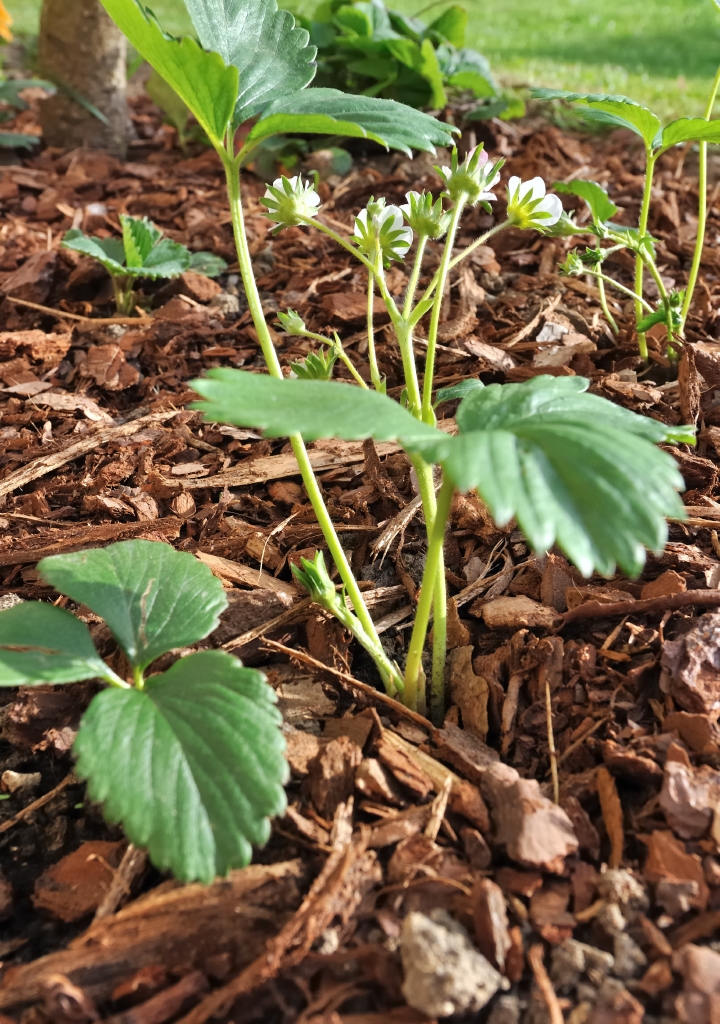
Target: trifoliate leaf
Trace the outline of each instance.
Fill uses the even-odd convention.
[[[403,438],[433,438],[438,432],[433,428],[415,419],[412,414],[388,397],[371,390],[337,382],[310,380],[277,379],[264,374],[254,374],[247,371],[219,368],[209,371],[208,377],[191,381],[192,387],[207,400],[196,404],[211,421],[263,429],[267,437],[281,437],[300,432],[305,440],[334,437],[349,440],[360,440],[370,437],[380,440]]]
[[[476,487],[500,526],[515,517],[534,549],[544,552],[556,542],[586,576],[595,569],[610,575],[617,563],[630,574],[639,573],[645,561],[645,547],[658,552],[667,540],[666,516],[683,517],[683,506],[676,492],[685,486],[674,459],[654,444],[667,439],[673,430],[660,422],[634,414],[599,397],[584,393],[590,382],[579,377],[561,378],[541,376],[523,384],[493,385],[473,393],[461,403],[456,416],[459,432],[456,437],[446,436],[430,444],[412,442],[408,447],[441,466],[463,492]]]
[[[162,232],[146,218],[134,218],[121,213],[120,218],[123,235],[123,243],[127,268],[139,268],[144,265],[153,248],[162,237]]]
[[[178,552],[163,542],[133,540],[110,545],[104,548],[45,558],[37,565],[41,576],[59,591],[86,605],[105,620],[133,666],[143,668],[167,651],[197,642],[217,627],[220,613],[228,606],[221,582],[214,577],[207,566],[188,553]]]
[[[34,685],[44,683],[67,683],[93,678],[118,679],[97,653],[88,628],[84,623],[63,609],[42,602],[24,602],[0,612],[0,686]]]
[[[192,38],[174,39],[166,35],[156,22],[152,13],[137,0],[101,0],[106,11],[140,54],[166,80],[192,112],[214,145],[221,146],[232,118],[238,95],[238,70],[234,67],[227,67],[220,54],[206,52]]]
[[[533,89],[530,94],[534,98],[547,100],[563,99],[569,102],[581,102],[583,106],[583,114],[586,118],[615,127],[627,128],[642,138],[648,148],[658,144],[658,133],[660,129],[660,121],[649,109],[622,95],[596,94],[586,94],[550,89]]]
[[[205,651],[177,661],[166,673],[149,678],[143,690],[107,689],[95,697],[83,719],[74,748],[78,756],[77,773],[88,781],[89,797],[103,804],[107,819],[121,823],[127,836],[137,847],[146,847],[156,868],[169,869],[182,881],[210,881],[250,862],[252,845],[265,844],[270,834],[269,816],[284,814],[287,771],[280,715],[274,705],[276,697],[260,672],[244,668],[238,660],[220,651]]]
[[[689,141],[720,143],[720,119],[708,121],[704,118],[698,117],[696,118],[682,118],[672,122],[663,129],[661,144],[663,148]]]
[[[568,183],[564,182],[557,182],[552,186],[554,191],[564,194],[571,194],[582,198],[587,204],[595,220],[601,223],[610,219],[618,212],[618,208],[609,198],[606,191],[596,182],[585,180],[576,179]]]
[[[314,79],[316,47],[309,44],[309,32],[295,25],[295,18],[287,11],[278,9],[277,0],[184,0],[203,48],[220,53],[226,65],[234,65],[240,72],[240,85],[233,122],[236,127],[262,112],[270,102],[282,96],[305,88]]]
[[[400,150],[410,156],[413,149],[434,152],[436,146],[449,146],[457,129],[438,121],[429,115],[391,100],[349,95],[333,89],[313,88],[281,97],[269,105],[251,131],[246,142],[249,150],[262,139],[281,133],[301,133],[339,135],[369,138],[388,148]]]

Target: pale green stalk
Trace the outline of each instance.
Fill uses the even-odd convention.
[[[403,317],[406,321],[409,318],[412,311],[415,294],[422,267],[422,264],[428,239],[427,236],[418,236],[418,240],[417,245],[414,264],[408,284],[406,292],[403,310]]]
[[[465,198],[461,196],[453,209],[442,258],[437,274],[437,287],[432,311],[428,337],[422,400],[422,420],[432,426],[436,422],[432,404],[432,395],[435,358],[440,315],[445,288],[450,268],[450,264],[454,242],[458,227],[466,202]]]
[[[368,279],[367,302],[367,327],[368,349],[368,358],[372,383],[376,391],[381,392],[385,391],[384,385],[379,371],[375,346],[374,331],[374,282],[375,278],[374,274],[369,274]]]
[[[407,706],[412,708],[417,705],[418,688],[423,677],[422,659],[431,613],[436,596],[436,582],[438,574],[442,568],[445,531],[454,492],[454,485],[447,477],[443,482],[437,497],[437,508],[433,524],[429,531],[429,541],[421,589],[416,611],[415,621],[409,646],[405,674],[405,691],[404,700]]]
[[[480,236],[472,243],[450,260],[448,268],[450,271],[474,251],[477,247],[486,242],[492,237],[509,226],[510,222],[506,221],[501,224],[494,227],[484,234]],[[438,270],[418,302],[416,307],[426,300],[430,298],[438,285],[440,271]]]
[[[632,298],[639,304],[641,308],[643,307],[649,312],[653,312],[652,306],[641,296],[631,289],[630,289],[601,272],[588,268],[585,272],[591,276],[608,284]]]
[[[378,652],[376,663],[388,693],[393,694],[402,687],[402,681],[395,667],[383,652],[382,661],[379,654],[383,649],[374,624],[327,510],[304,443],[300,435],[292,435],[289,439],[310,501],[331,555],[365,633],[377,644]],[[227,151],[219,151],[226,173],[227,187],[239,266],[249,308],[270,376],[282,379],[282,370],[265,319],[253,272],[245,231],[242,207],[238,158],[233,156],[231,139]]]
[[[614,318],[611,313],[608,305],[605,287],[605,281],[601,278],[597,278],[597,284],[601,308],[606,319],[616,337],[619,333],[619,328]]]
[[[654,171],[656,159],[651,148],[646,146],[646,169],[643,195],[638,228],[640,239],[646,234],[649,214]],[[637,254],[636,259],[635,282],[635,304],[636,322],[640,322],[642,316],[641,297],[643,293],[643,278],[644,262],[641,255]],[[641,358],[647,362],[648,356],[648,350],[645,334],[638,333],[638,345]]]
[[[680,333],[683,334],[699,272],[703,252],[707,218],[707,164],[708,142],[699,142],[698,194],[698,221],[695,248],[684,299],[681,312],[681,322]],[[705,113],[705,119],[710,121],[720,85],[720,66],[714,80]]]

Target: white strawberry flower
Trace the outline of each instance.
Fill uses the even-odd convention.
[[[402,260],[412,244],[413,232],[411,228],[405,226],[402,211],[396,206],[385,206],[385,199],[375,201],[371,199],[367,206],[355,217],[355,232],[352,238],[362,252],[373,260],[380,254],[386,266],[391,260]]]
[[[265,194],[260,201],[267,209],[267,217],[279,225],[273,230],[274,235],[284,227],[302,224],[317,215],[320,204],[320,198],[311,182],[303,182],[299,175],[289,178],[282,176],[274,181],[272,186],[268,186]]]
[[[557,195],[546,195],[545,181],[539,176],[525,182],[513,175],[508,182],[507,191],[508,200],[507,215],[511,224],[522,229],[541,229],[553,226],[561,217],[563,210],[561,201]]]

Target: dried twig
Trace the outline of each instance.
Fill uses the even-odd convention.
[[[528,959],[532,968],[536,983],[548,1012],[550,1024],[564,1024],[564,1017],[558,999],[544,965],[543,958],[543,947],[542,943],[533,944],[528,953]]]
[[[352,688],[358,690],[366,696],[393,709],[393,710],[431,732],[435,731],[431,722],[375,688],[358,680],[350,674],[329,666],[313,657],[304,651],[288,647],[280,642],[264,639],[264,645],[274,650],[280,651],[292,658],[310,666],[319,671],[328,673]]]
[[[20,811],[12,818],[0,824],[0,834],[6,832],[52,800],[69,785],[78,783],[78,780],[72,772],[50,791],[37,799]]]
[[[695,605],[720,606],[720,590],[693,590],[651,599],[610,603],[603,603],[595,601],[587,602],[569,611],[562,616],[561,627],[580,620],[591,618],[618,617],[675,610]]]
[[[130,844],[127,849],[118,868],[113,871],[113,877],[109,888],[102,901],[98,907],[93,920],[95,922],[114,913],[118,908],[123,899],[131,894],[133,884],[144,871],[147,863],[147,852]]]
[[[45,313],[54,317],[68,319],[80,322],[95,324],[100,326],[113,324],[139,326],[147,325],[154,322],[153,317],[126,317],[94,318],[58,310],[14,297],[6,296],[7,301]]]
[[[557,753],[555,745],[552,715],[552,699],[550,687],[549,676],[545,682],[545,692],[547,732],[551,773],[553,786],[553,798],[555,803],[559,805],[559,785]]]

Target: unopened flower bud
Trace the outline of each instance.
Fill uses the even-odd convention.
[[[434,203],[431,193],[426,192],[420,193],[413,191],[406,193],[407,204],[400,207],[410,228],[419,236],[435,240],[442,238],[446,234],[450,221],[450,214],[443,212],[442,201],[439,197]]]
[[[268,210],[267,217],[278,224],[272,233],[276,234],[284,227],[302,224],[317,215],[320,199],[312,183],[304,182],[298,175],[290,178],[283,176],[274,181],[273,185],[268,187],[264,196],[260,201]]]
[[[278,312],[278,321],[287,334],[297,336],[303,336],[306,332],[306,324],[296,311],[289,309],[286,313]]]
[[[292,563],[291,568],[294,577],[308,592],[311,599],[328,610],[332,611],[340,599],[326,568],[322,551],[317,550],[312,561],[301,556],[301,568]]]
[[[471,206],[492,201],[496,198],[491,190],[498,182],[500,178],[499,172],[504,163],[504,159],[490,165],[488,155],[482,145],[470,151],[462,163],[458,163],[457,149],[453,149],[450,167],[435,168],[447,187],[445,195],[455,202],[463,199]]]

